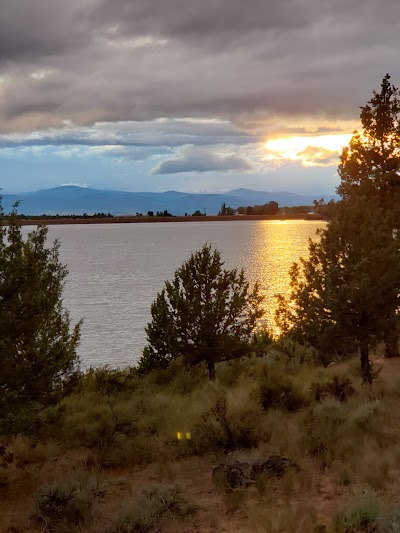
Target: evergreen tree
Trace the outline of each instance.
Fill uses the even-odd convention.
[[[21,412],[37,411],[58,401],[78,370],[78,361],[76,353],[80,330],[80,323],[71,329],[71,323],[67,312],[62,306],[62,292],[67,270],[59,261],[59,243],[55,242],[51,247],[47,247],[47,227],[41,225],[24,239],[17,218],[15,205],[12,213],[7,219],[7,226],[0,225],[0,415],[1,423],[0,432],[14,431],[16,427],[16,420]],[[0,213],[3,218],[0,203]]]
[[[292,290],[290,299],[281,298],[277,314],[277,321],[283,332],[291,335],[318,348],[320,353],[345,352],[356,346],[360,353],[363,381],[371,382],[372,377],[369,360],[369,348],[379,340],[388,340],[397,329],[397,314],[400,286],[400,263],[398,235],[399,222],[400,142],[399,118],[400,114],[399,93],[390,83],[387,75],[383,80],[380,94],[374,92],[374,96],[361,111],[362,134],[355,132],[348,148],[343,149],[339,170],[341,181],[338,191],[343,198],[335,207],[332,218],[325,229],[321,231],[317,242],[310,242],[308,259],[293,267],[291,272]]]
[[[181,356],[186,364],[190,366],[207,361],[210,379],[215,379],[215,363],[219,361],[234,358],[249,352],[251,335],[264,312],[261,306],[263,299],[259,292],[258,283],[251,289],[242,271],[224,269],[219,250],[211,250],[210,245],[204,245],[201,250],[193,254],[175,273],[173,280],[165,282],[165,287],[158,295],[151,308],[152,319],[146,329],[148,344],[139,363],[139,371],[147,372],[155,368],[165,368],[174,359]]]

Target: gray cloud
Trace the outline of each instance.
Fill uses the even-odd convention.
[[[153,169],[151,173],[155,175],[160,174],[171,174],[191,172],[203,173],[212,171],[219,172],[225,172],[234,170],[239,171],[251,170],[252,166],[247,160],[231,153],[225,154],[219,154],[206,148],[198,148],[191,146],[187,146],[182,149],[179,154],[163,161]]]
[[[163,147],[170,148],[193,144],[200,146],[204,146],[220,144],[230,144],[240,146],[261,142],[261,137],[239,129],[228,122],[213,120],[204,121],[168,119],[138,122],[130,121],[115,123],[96,123],[90,128],[68,126],[62,129],[51,129],[25,134],[0,134],[0,148],[43,146],[69,146],[106,147],[146,148]]]
[[[330,121],[357,118],[359,105],[364,103],[387,71],[392,73],[394,82],[400,82],[400,68],[397,55],[400,44],[400,3],[396,0],[276,0],[204,0],[200,2],[184,0],[74,0],[62,3],[51,0],[0,0],[0,128],[3,133],[65,127],[66,119],[77,125],[91,126],[97,122],[132,121],[151,121],[164,117],[220,117],[237,124],[259,122],[257,133],[267,134],[288,117],[295,118],[301,130],[306,120],[324,121],[328,129]],[[183,145],[190,142],[190,126],[180,122]],[[179,134],[175,129],[175,146]]]

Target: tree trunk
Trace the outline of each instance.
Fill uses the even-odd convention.
[[[208,361],[208,365],[209,377],[211,381],[215,381],[216,375],[215,370],[215,366],[214,361]]]
[[[362,379],[363,383],[372,384],[372,378],[371,367],[369,357],[369,347],[367,339],[363,339],[360,343],[360,351],[361,367]]]

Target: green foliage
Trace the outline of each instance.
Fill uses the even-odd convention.
[[[331,397],[341,402],[346,401],[355,391],[351,381],[347,376],[340,375],[336,375],[323,382],[313,382],[311,385],[311,390],[315,400],[319,402],[324,399]]]
[[[346,420],[346,413],[341,403],[332,399],[328,399],[311,409],[305,420],[305,442],[307,451],[314,456],[328,456],[334,453],[339,437],[339,430]]]
[[[144,489],[137,500],[131,504],[131,505],[118,520],[116,525],[109,533],[144,533],[154,531],[161,531],[160,526],[167,520],[171,520],[175,521],[195,512],[197,508],[194,504],[188,501],[182,494],[182,487],[176,484],[172,484]]]
[[[354,502],[352,506],[345,510],[337,513],[333,521],[333,525],[332,529],[334,533],[378,533],[377,522],[379,511],[379,504],[374,494],[368,493],[360,497]]]
[[[305,396],[291,379],[272,367],[265,368],[259,384],[255,392],[256,399],[264,410],[274,409],[278,409],[290,412],[294,412],[306,406],[308,402]]]
[[[207,362],[211,380],[215,378],[215,363],[222,360],[238,357],[251,351],[252,333],[264,312],[260,306],[263,299],[256,284],[252,290],[242,271],[224,269],[219,250],[212,250],[211,245],[204,245],[202,249],[191,256],[175,273],[174,280],[165,282],[165,288],[158,295],[151,308],[152,321],[148,324],[146,330],[148,343],[139,362],[139,372],[145,373],[157,368],[166,368],[175,359],[181,356],[185,365],[192,366]]]
[[[104,366],[105,367],[90,368],[84,373],[81,374],[76,390],[83,391],[97,392],[103,395],[111,396],[115,396],[132,392],[138,388],[140,383],[140,379],[135,368],[129,367],[125,369],[114,369]]]
[[[353,455],[366,442],[373,442],[374,437],[378,442],[382,439],[381,430],[382,422],[379,409],[380,405],[379,401],[356,404],[344,403],[332,398],[327,398],[310,409],[304,420],[304,445],[309,454],[320,458],[323,465],[328,465],[335,459]]]
[[[379,400],[374,400],[376,401],[367,402],[360,405],[351,413],[350,418],[351,423],[356,425],[360,429],[365,431],[369,431],[372,426],[377,414],[381,407]]]
[[[198,453],[203,453],[220,450],[229,451],[240,449],[249,449],[257,447],[262,440],[268,440],[268,434],[263,426],[261,412],[254,406],[242,406],[234,408],[228,406],[227,400],[223,395],[217,398],[213,407],[202,416],[201,422],[194,427],[192,439],[190,442],[191,447]]]
[[[328,355],[349,354],[357,348],[360,352],[363,381],[371,383],[373,378],[369,360],[369,351],[378,341],[393,337],[393,332],[397,327],[398,295],[400,291],[400,248],[398,242],[398,231],[400,224],[399,194],[395,186],[400,178],[400,98],[398,89],[390,85],[388,75],[383,80],[380,94],[374,92],[374,96],[362,110],[361,119],[364,130],[362,135],[355,132],[348,148],[344,149],[339,167],[341,183],[338,189],[343,199],[336,204],[333,216],[325,229],[320,231],[317,241],[309,241],[309,258],[294,265],[291,270],[291,295],[289,299],[280,297],[277,321],[283,333],[292,335],[294,339],[316,347],[320,352]]]
[[[62,292],[67,271],[59,261],[59,244],[57,240],[51,247],[47,246],[47,227],[41,225],[24,239],[17,219],[16,206],[8,219],[8,227],[0,226],[0,434],[24,431],[23,418],[27,419],[29,431],[37,425],[37,415],[45,407],[55,404],[73,385],[77,374],[78,362],[76,351],[80,332],[80,323],[71,329],[71,324],[68,313],[62,306]],[[0,203],[0,218],[2,213]]]
[[[92,509],[95,499],[104,495],[107,487],[105,483],[92,476],[74,474],[76,475],[52,485],[44,485],[39,488],[34,496],[33,511],[33,518],[38,522],[45,525],[47,531],[71,531],[71,527],[92,521]]]
[[[225,203],[226,202],[222,203],[220,211],[218,212],[218,216],[231,216],[235,215],[235,209],[232,208],[228,206],[227,207]]]

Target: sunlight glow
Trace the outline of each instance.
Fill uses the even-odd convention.
[[[298,161],[304,166],[329,166],[337,164],[339,155],[341,151],[350,141],[352,134],[338,134],[334,135],[306,136],[297,136],[293,137],[272,139],[266,142],[264,146],[266,150],[265,160],[273,160],[277,162],[292,161]]]

